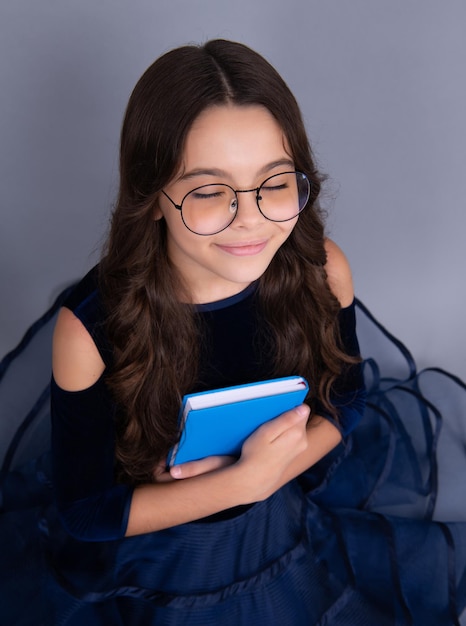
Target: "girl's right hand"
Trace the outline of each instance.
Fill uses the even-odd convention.
[[[182,464],[171,468],[168,472],[164,462],[159,463],[154,472],[154,482],[160,483],[189,478],[216,471],[234,465],[241,474],[241,481],[247,494],[247,501],[254,502],[267,498],[286,482],[284,478],[286,470],[296,457],[304,452],[307,448],[307,432],[306,427],[310,411],[308,405],[302,405],[262,425],[244,442],[240,459],[230,456],[211,456],[203,459]]]
[[[311,408],[304,404],[262,425],[247,439],[243,445],[241,456],[237,464],[243,470],[245,483],[251,489],[251,502],[262,500],[268,497],[287,482],[286,475],[286,470],[295,459],[308,449],[307,424]]]

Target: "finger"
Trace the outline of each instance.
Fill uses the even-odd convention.
[[[154,478],[156,483],[163,483],[172,482],[174,479],[170,473],[171,472],[166,471],[165,472],[157,474]]]
[[[211,456],[200,460],[189,462],[175,466],[170,469],[170,474],[173,478],[180,479],[188,478],[213,471],[232,464],[237,460],[235,457],[229,456]]]
[[[153,478],[154,482],[167,482],[173,480],[168,471],[166,466],[166,462],[162,460],[158,462],[153,471]]]
[[[297,407],[262,425],[259,430],[269,441],[273,441],[282,435],[288,430],[295,427],[298,424],[307,422],[310,414],[310,409],[308,405],[302,404]]]

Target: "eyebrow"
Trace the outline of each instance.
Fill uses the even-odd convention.
[[[196,168],[184,173],[178,178],[178,181],[194,179],[195,177],[204,175],[218,177],[228,177],[229,175],[225,170],[214,168]],[[264,175],[276,168],[282,166],[291,167],[294,171],[294,162],[288,158],[284,158],[268,163],[257,172],[257,176]]]

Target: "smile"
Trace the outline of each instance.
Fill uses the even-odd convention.
[[[219,245],[221,244],[216,244],[219,249],[229,254],[236,256],[251,256],[256,255],[263,251],[267,244],[268,240],[262,240],[264,241],[238,243]]]

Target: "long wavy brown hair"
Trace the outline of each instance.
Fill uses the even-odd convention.
[[[281,77],[265,59],[244,45],[224,40],[213,40],[202,46],[186,46],[168,52],[149,67],[138,82],[130,98],[122,127],[120,158],[120,186],[108,240],[100,266],[100,281],[107,318],[107,335],[114,348],[114,362],[107,380],[118,406],[116,454],[121,476],[134,482],[151,481],[156,462],[163,459],[178,437],[177,416],[181,398],[195,384],[199,345],[199,333],[193,308],[179,301],[184,288],[167,254],[167,234],[164,220],[153,220],[154,208],[159,192],[179,170],[186,136],[193,122],[202,111],[211,106],[225,103],[262,105],[271,112],[283,130],[290,146],[296,169],[306,173],[311,182],[311,196],[291,235],[278,251],[259,282],[258,293],[262,316],[274,339],[276,376],[298,373],[306,377],[317,398],[331,413],[330,390],[345,363],[352,361],[339,348],[337,317],[340,305],[329,289],[325,270],[324,227],[318,201],[322,178],[316,168],[297,102]]]

